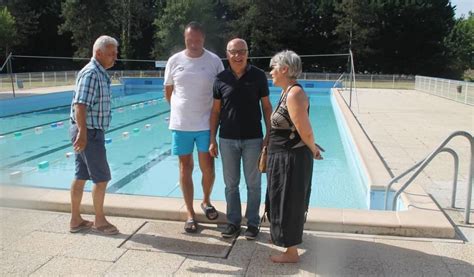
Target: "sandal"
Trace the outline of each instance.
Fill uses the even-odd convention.
[[[202,202],[201,204],[201,208],[205,214],[206,218],[210,220],[216,220],[219,216],[218,212],[217,211],[214,206],[210,205],[205,206]]]
[[[185,222],[184,229],[187,233],[196,233],[197,231],[197,224],[194,219],[189,219]]]
[[[92,227],[92,231],[104,235],[115,235],[119,233],[119,230],[114,225],[110,224],[102,226],[99,227],[93,226]]]
[[[76,233],[81,231],[90,229],[93,225],[93,221],[83,220],[80,224],[74,227],[70,227],[70,233]]]

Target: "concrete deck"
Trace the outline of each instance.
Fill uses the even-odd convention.
[[[186,276],[198,274],[203,275],[230,275],[251,276],[264,275],[347,276],[472,276],[474,272],[474,248],[471,243],[458,240],[419,239],[306,231],[300,249],[301,260],[299,264],[286,265],[274,264],[269,260],[269,256],[284,250],[269,243],[268,229],[264,228],[256,241],[247,241],[241,236],[233,243],[220,238],[219,232],[221,227],[214,225],[201,225],[197,234],[185,234],[182,230],[182,222],[161,221],[118,217],[108,218],[122,231],[119,235],[107,237],[88,231],[76,234],[69,234],[68,229],[69,214],[54,212],[0,208],[0,218],[2,223],[0,253],[0,273],[4,276],[67,276],[71,275],[104,276],[144,276],[167,275]],[[233,247],[223,257],[212,257],[225,252],[225,245]],[[92,221],[92,216],[84,216]]]
[[[268,230],[264,229],[257,242],[250,242],[240,237],[235,242],[221,241],[216,224],[204,225],[200,235],[188,235],[182,233],[182,222],[176,223],[146,219],[117,217],[109,219],[118,226],[123,234],[113,237],[105,237],[89,232],[78,234],[68,234],[68,214],[43,211],[0,208],[0,254],[0,272],[4,275],[70,275],[75,274],[103,276],[128,275],[189,275],[193,274],[242,275],[326,275],[474,276],[474,226],[462,224],[462,209],[448,209],[452,172],[450,156],[439,156],[416,181],[435,199],[456,226],[456,239],[428,239],[349,234],[306,231],[301,249],[301,262],[296,265],[275,265],[270,262],[267,255],[283,250],[268,243]],[[426,156],[446,137],[453,131],[462,130],[474,133],[474,111],[472,107],[411,90],[365,90],[358,90],[357,98],[353,98],[353,111],[390,172],[399,173]],[[467,140],[455,139],[450,146],[459,151],[461,163],[457,207],[463,206],[466,198],[465,186],[467,177],[468,151]],[[189,246],[194,239],[203,252],[228,257],[222,258],[196,255],[196,250]],[[113,204],[114,195],[109,195],[106,200],[106,207]],[[360,214],[347,212],[345,219],[356,218]],[[48,199],[57,198],[59,192],[49,192]],[[85,193],[85,203],[90,204],[90,195]],[[232,249],[226,254],[226,247],[233,244]],[[47,199],[44,194],[35,197]],[[159,229],[166,225],[166,232]],[[135,201],[133,205],[143,205]]]

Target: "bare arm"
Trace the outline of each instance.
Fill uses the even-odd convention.
[[[168,103],[170,103],[173,90],[174,90],[174,86],[172,85],[165,85],[165,99],[166,99]]]
[[[268,96],[261,98],[261,103],[263,111],[264,118],[265,122],[266,130],[265,136],[263,142],[263,146],[267,146],[268,144],[270,128],[271,128],[271,124],[270,120],[272,111],[272,107]]]
[[[317,159],[321,158],[319,149],[315,145],[315,141],[314,136],[308,114],[307,110],[308,108],[308,98],[300,87],[293,87],[288,93],[287,101],[287,105],[290,117],[296,128],[301,138],[306,145],[311,150],[313,154],[313,158]]]
[[[214,99],[213,102],[210,119],[210,143],[209,152],[211,156],[216,158],[218,155],[218,147],[216,138],[218,125],[219,125],[219,121],[221,108],[221,100],[217,99]]]
[[[78,133],[73,144],[74,151],[79,152],[83,151],[85,149],[87,142],[87,132],[86,119],[87,111],[86,113],[87,106],[84,104],[75,104],[75,116],[76,122],[78,129]]]

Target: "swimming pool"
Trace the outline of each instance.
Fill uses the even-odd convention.
[[[176,157],[170,155],[171,137],[168,128],[169,106],[163,98],[162,87],[156,80],[143,83],[137,82],[129,82],[122,86],[114,87],[112,124],[106,134],[108,156],[113,178],[107,190],[112,193],[172,197],[181,198],[181,193],[178,182],[178,162]],[[21,111],[16,115],[4,116],[0,118],[0,176],[2,184],[63,189],[69,189],[74,170],[74,160],[67,130],[71,92],[56,95],[66,100],[51,107],[42,102],[50,102],[52,96],[40,97],[30,101],[36,103],[33,108],[41,110],[34,112]],[[332,96],[330,92],[331,83],[303,82],[310,97],[311,105],[310,115],[317,140],[326,150],[323,161],[316,161],[313,174],[311,207],[349,208],[366,209],[370,206],[370,192],[367,187],[357,161],[348,144],[349,139],[333,106]],[[216,179],[212,196],[213,200],[225,200],[221,163],[219,158],[216,162]],[[279,88],[270,87],[271,91],[270,99],[274,105],[279,98]],[[196,187],[200,187],[200,172],[196,164],[193,177]],[[242,201],[246,202],[246,190],[243,177],[240,184]],[[198,188],[194,191],[196,199],[202,198],[202,190]],[[262,191],[266,190],[266,180],[263,176]],[[92,184],[88,183],[85,188],[90,191]]]

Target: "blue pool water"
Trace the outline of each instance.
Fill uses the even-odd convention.
[[[139,85],[132,82],[125,85],[114,87],[112,124],[106,134],[106,138],[111,139],[111,143],[106,144],[108,156],[113,178],[107,190],[112,193],[173,197],[182,197],[178,182],[178,158],[170,155],[171,135],[168,129],[169,106],[163,98],[162,86],[152,83]],[[1,184],[69,189],[74,171],[74,158],[65,154],[72,152],[68,131],[69,104],[72,93],[68,92],[61,96],[69,101],[51,107],[43,108],[41,97],[31,100],[36,103],[37,112],[26,112],[22,110],[20,114],[0,116],[0,172]],[[310,116],[318,143],[326,149],[323,161],[315,161],[312,186],[311,207],[349,208],[368,209],[370,205],[370,192],[364,184],[364,176],[359,172],[357,160],[349,149],[347,134],[341,124],[341,118],[334,109],[332,96],[329,88],[332,84],[324,84],[325,88],[318,83],[306,82],[305,86],[310,98]],[[216,179],[212,196],[213,200],[225,200],[221,161],[216,159]],[[201,175],[197,163],[192,177],[195,183],[195,199],[203,198],[200,186]],[[279,89],[270,86],[271,92],[270,98],[273,105],[278,101]],[[246,191],[243,175],[240,186],[242,201],[246,202]],[[266,180],[264,175],[262,181],[262,201],[265,195]],[[49,164],[46,168],[39,169],[39,164]],[[92,184],[88,183],[85,188],[90,191]],[[129,132],[128,136],[124,138],[123,132]]]

